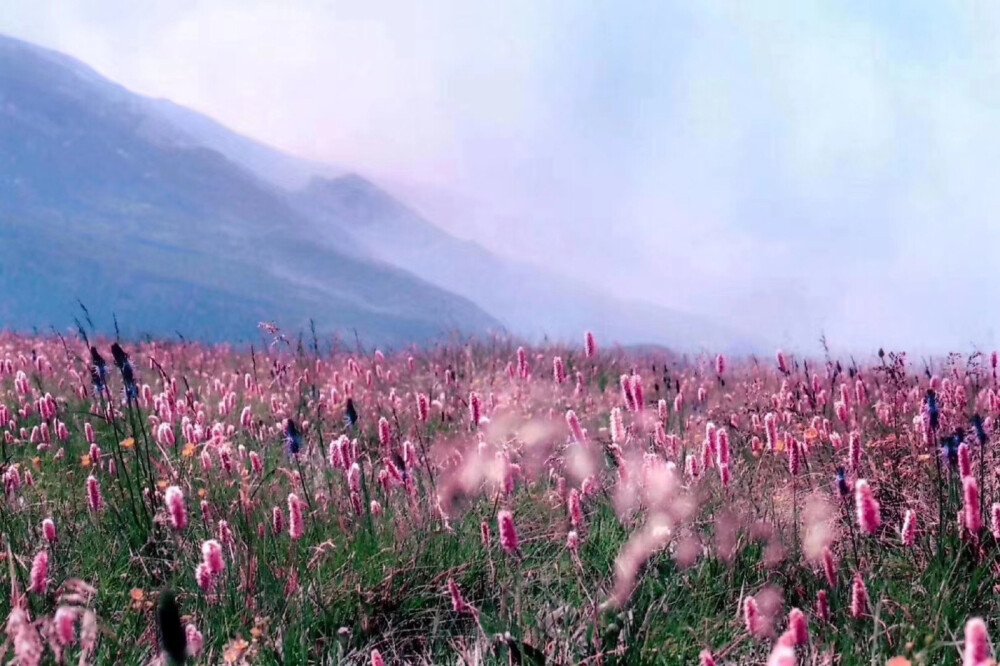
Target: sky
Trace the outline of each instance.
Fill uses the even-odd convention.
[[[446,229],[510,256],[542,264],[605,291],[706,315],[787,348],[815,351],[822,333],[839,349],[988,350],[997,344],[999,279],[994,268],[1000,228],[1000,4],[981,1],[742,1],[434,0],[423,2],[284,0],[3,0],[0,31],[71,54],[133,90],[189,106],[268,144],[374,177]]]

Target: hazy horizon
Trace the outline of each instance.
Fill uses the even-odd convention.
[[[559,5],[446,3],[415,10],[398,3],[325,3],[302,1],[281,8],[262,2],[46,3],[12,0],[0,18],[0,32],[70,54],[132,90],[194,108],[253,138],[296,154],[371,176],[449,231],[619,295],[709,316],[730,327],[765,336],[779,346],[815,351],[821,331],[836,347],[865,350],[885,348],[943,352],[997,344],[990,301],[997,296],[988,253],[1000,238],[1000,228],[990,222],[1000,131],[997,127],[1000,9],[967,3],[912,3],[889,12],[862,4],[769,2],[746,9],[735,3],[600,6],[590,3]]]

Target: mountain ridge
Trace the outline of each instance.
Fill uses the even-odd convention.
[[[3,326],[21,328],[70,320],[78,297],[98,312],[117,312],[124,325],[158,330],[182,302],[194,314],[185,322],[191,337],[222,341],[243,332],[252,336],[260,319],[279,318],[292,328],[304,328],[313,317],[322,331],[360,330],[373,341],[401,343],[437,337],[451,329],[481,333],[501,326],[469,300],[450,293],[396,267],[315,243],[309,226],[276,189],[214,149],[156,140],[142,101],[77,62],[16,40],[0,38],[0,239],[7,252],[0,286],[10,295],[2,313]],[[156,300],[156,281],[172,286],[171,296]],[[127,287],[138,284],[142,299],[130,294]],[[101,285],[97,293],[88,293],[87,285]]]

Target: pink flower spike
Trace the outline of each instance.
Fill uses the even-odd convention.
[[[858,526],[864,534],[871,535],[876,533],[881,524],[880,507],[866,479],[858,479],[855,484],[855,498]]]
[[[968,619],[965,628],[965,642],[962,666],[986,666],[993,663],[991,659],[992,650],[986,625],[982,618],[976,618]]]
[[[176,531],[182,531],[186,529],[188,525],[188,516],[183,491],[177,486],[169,486],[165,493],[165,501],[171,526]]]
[[[501,545],[508,554],[515,555],[520,553],[520,543],[512,513],[509,511],[503,510],[498,512],[497,517]]]
[[[37,553],[33,561],[30,573],[30,586],[28,591],[35,594],[43,595],[47,592],[49,581],[48,575],[49,571],[49,556],[47,551],[43,550]]]
[[[47,542],[51,544],[57,542],[57,535],[55,523],[52,518],[45,518],[42,523],[42,528],[43,534]]]

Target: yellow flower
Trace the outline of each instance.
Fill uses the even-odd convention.
[[[127,450],[131,450],[135,448],[135,439],[130,437],[121,442],[121,447]]]

